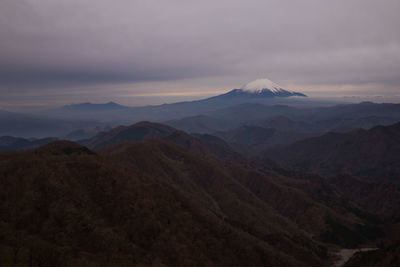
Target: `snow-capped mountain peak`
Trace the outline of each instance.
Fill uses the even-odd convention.
[[[275,83],[268,79],[264,78],[265,79],[258,79],[248,83],[240,88],[241,90],[253,93],[260,93],[264,90],[268,90],[267,89],[274,93],[276,93],[286,90],[284,91],[289,91],[284,89],[281,86]]]
[[[230,99],[228,100],[236,99],[236,100],[240,99],[248,101],[250,99],[272,98],[277,97],[290,97],[295,96],[306,97],[306,95],[302,93],[288,90],[284,89],[279,85],[275,83],[268,79],[258,79],[253,81],[246,84],[239,89],[234,89],[224,94],[219,95],[211,98],[212,99]]]

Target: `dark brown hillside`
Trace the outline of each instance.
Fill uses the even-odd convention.
[[[316,135],[316,134],[298,132],[290,131],[280,131],[274,128],[267,128],[255,125],[245,125],[240,127],[223,132],[219,132],[213,133],[217,136],[221,138],[230,144],[230,146],[240,153],[244,155],[252,156],[257,155],[261,152],[270,147],[274,147],[278,145],[290,144]]]
[[[177,120],[171,120],[164,123],[178,129],[179,129],[189,133],[209,133],[214,132],[220,130],[227,130],[232,126],[224,120],[220,120],[209,116],[203,115],[199,115],[193,116]]]
[[[168,126],[161,124],[149,122],[140,122],[129,126],[121,126],[82,142],[85,145],[92,149],[98,149],[109,145],[130,142],[136,142],[149,139],[155,139],[164,140],[184,147],[192,152],[204,155],[210,155],[219,158],[230,160],[240,161],[243,157],[231,149],[227,143],[217,137],[205,135],[201,135],[193,136],[179,130],[176,130]]]
[[[291,220],[299,227],[311,234],[317,239],[324,242],[336,244],[342,247],[352,248],[367,243],[371,243],[378,238],[384,238],[386,235],[383,229],[388,224],[394,223],[392,220],[382,221],[380,220],[376,221],[374,213],[369,210],[367,206],[360,206],[351,196],[345,195],[342,196],[340,191],[332,185],[324,177],[314,177],[308,174],[293,174],[287,175],[269,171],[265,171],[262,173],[252,170],[248,170],[235,166],[230,166],[232,175],[260,199],[274,208],[277,212]],[[377,197],[378,193],[372,190],[369,199],[383,202],[383,204],[395,206],[398,202],[394,199],[387,199],[386,203]],[[386,219],[391,216],[385,213]],[[343,205],[343,201],[346,201],[347,205]],[[395,214],[398,210],[390,214]]]
[[[263,174],[252,170],[251,164],[246,159],[235,153],[222,141],[216,137],[195,137],[180,131],[175,131],[160,139],[179,145],[181,149],[186,149],[197,154],[196,159],[200,158],[199,155],[213,156],[220,159],[224,159],[224,163],[211,159],[207,159],[228,174],[230,180],[236,181],[249,190],[260,200],[280,214],[293,222],[298,226],[318,239],[323,236],[322,241],[333,242],[339,246],[353,247],[368,241],[372,238],[365,234],[364,228],[370,228],[370,223],[366,220],[353,213],[354,207],[353,203],[344,209],[341,204],[343,199],[334,196],[338,193],[331,188],[332,193],[322,196],[325,198],[318,198],[320,184],[314,183],[310,190],[305,191],[301,188],[296,188],[296,184],[299,180],[277,174],[276,172],[270,171]],[[111,157],[122,163],[128,160],[131,166],[131,160],[135,158],[134,165],[141,169],[147,166],[144,172],[154,172],[154,166],[164,166],[168,173],[172,173],[175,177],[179,177],[182,170],[175,170],[176,166],[185,165],[184,176],[193,179],[199,175],[188,172],[199,168],[197,161],[193,160],[190,164],[186,162],[178,165],[173,162],[143,162],[142,155],[149,155],[145,158],[156,159],[175,149],[151,150],[154,156],[148,150],[137,154],[122,152]],[[147,122],[134,125],[120,131],[126,138],[135,141],[135,129],[157,129],[163,126]],[[202,200],[207,199],[212,203],[216,202],[215,197],[210,192],[202,195]],[[112,137],[105,143],[120,143],[118,138],[113,138],[112,131],[106,135]],[[184,191],[198,194],[196,186],[188,186]],[[124,152],[127,144],[110,147],[102,150],[106,151],[120,147]],[[200,181],[210,175],[204,172],[196,179]],[[223,186],[215,185],[215,192],[223,191]],[[164,180],[171,179],[170,175],[159,174]],[[180,158],[186,158],[194,156],[185,153]],[[327,234],[335,236],[335,240],[326,237]],[[126,158],[128,153],[132,156],[129,160]],[[209,208],[216,206],[209,203]],[[96,143],[102,147],[102,142]]]
[[[128,266],[136,265],[199,266],[323,266],[324,251],[288,221],[278,215],[228,176],[217,164],[184,151],[180,148],[163,142],[150,141],[127,146],[121,145],[96,153],[70,142],[56,142],[32,151],[0,154],[0,236],[0,256],[4,265],[35,266]],[[275,237],[274,242],[268,237],[267,233]],[[193,164],[188,166],[182,162]]]
[[[360,209],[367,210],[374,214],[390,219],[394,222],[400,222],[400,185],[387,182],[382,182],[370,181],[346,175],[338,175],[327,178],[330,185],[335,188],[335,190],[339,192],[342,198],[348,199],[357,204]]]
[[[388,180],[399,181],[400,173],[400,123],[389,126],[378,126],[368,130],[359,130],[349,133],[329,133],[322,136],[301,141],[285,147],[265,150],[264,156],[275,160],[284,167],[290,167],[302,171],[316,171],[325,174],[333,174],[346,173],[366,178],[377,180]]]
[[[240,184],[232,174],[216,159],[200,157],[172,144],[154,140],[131,144],[121,144],[107,147],[99,151],[103,156],[129,167],[131,172],[138,173],[148,173],[160,183],[167,183],[181,189],[188,198],[201,202],[210,210],[229,224],[256,237],[261,240],[297,258],[308,261],[312,266],[315,262],[309,261],[308,252],[315,255],[311,258],[318,257],[326,258],[326,251],[316,243],[310,239],[290,221],[281,216],[266,203],[262,201]]]
[[[270,117],[266,119],[249,123],[248,124],[257,126],[265,128],[272,128],[282,132],[298,132],[307,133],[315,131],[312,124],[304,121],[296,121],[289,118],[285,116],[273,116],[275,117]]]
[[[191,152],[206,156],[212,156],[217,158],[226,160],[231,161],[241,162],[245,161],[244,157],[237,153],[232,150],[231,147],[222,140],[217,137],[212,136],[202,135],[193,136],[186,133],[178,130],[170,135],[162,139],[163,140],[183,147]]]
[[[216,137],[212,138],[199,136],[195,137],[184,132],[176,130],[170,134],[160,139],[176,144],[183,148],[200,155],[213,156],[220,159],[224,159],[224,163],[210,159],[216,165],[220,166],[224,172],[229,174],[229,179],[237,181],[277,213],[287,218],[299,227],[312,235],[318,240],[351,248],[383,237],[387,234],[382,229],[387,223],[386,219],[390,214],[383,214],[383,209],[377,208],[371,211],[367,205],[362,205],[360,198],[354,198],[345,191],[341,192],[340,188],[330,183],[327,179],[320,177],[315,178],[307,174],[279,174],[269,169],[275,165],[271,163],[264,174],[251,169],[255,167],[246,159],[231,151],[228,145]],[[130,129],[138,129],[159,128],[164,126],[147,122],[131,126],[120,132],[135,142],[135,136]],[[372,197],[368,200],[376,201],[377,206],[389,206],[394,207],[398,205],[391,199],[376,198]],[[151,162],[145,171],[149,172],[156,166],[165,166],[170,173],[172,163]],[[373,214],[385,215],[384,223],[375,219]],[[187,187],[184,192],[197,192],[198,187]],[[135,159],[135,165],[143,167],[142,158]],[[157,158],[166,152],[158,152],[147,158]],[[107,143],[119,143],[119,139],[111,137]],[[188,169],[192,170],[199,167],[185,163]],[[139,157],[150,153],[143,151],[134,157]],[[382,194],[372,190],[370,196]],[[215,198],[208,193],[207,200]],[[398,209],[393,209],[392,215],[398,213]],[[195,177],[189,173],[185,175],[191,178]],[[265,167],[265,159],[261,165]],[[218,186],[216,192],[221,191]],[[260,135],[255,131],[256,137]],[[118,161],[124,162],[124,160],[118,159]]]
[[[276,130],[272,128],[265,128],[257,126],[245,126],[247,125],[225,132],[218,132],[218,136],[231,143],[235,143],[249,145],[255,145],[265,143],[276,133]]]
[[[298,171],[288,171],[283,169],[275,168],[274,171],[278,173],[279,184],[300,190],[316,202],[322,204],[332,207],[335,210],[346,208],[350,208],[350,210],[372,214],[382,219],[388,219],[393,223],[397,223],[400,218],[400,205],[399,201],[400,197],[400,185],[388,182],[370,181],[355,176],[343,175],[338,175],[325,177],[317,174],[297,172]],[[266,173],[270,173],[271,169],[260,169]]]
[[[83,142],[83,146],[84,145],[92,149],[96,149],[112,144],[126,142],[133,142],[140,141],[146,139],[161,139],[166,137],[173,133],[175,129],[166,125],[144,121],[128,126],[120,126],[113,129],[107,132],[102,133],[90,139]]]
[[[179,145],[182,148],[200,155],[213,156],[220,159],[224,159],[225,163],[210,159],[207,165],[211,162],[227,175],[221,176],[230,181],[238,182],[258,198],[258,203],[271,207],[282,216],[286,217],[306,231],[318,237],[327,232],[335,232],[327,222],[333,222],[346,228],[352,234],[349,238],[345,236],[339,238],[336,243],[342,246],[354,246],[369,239],[359,234],[357,228],[359,224],[365,223],[352,213],[349,214],[341,208],[337,209],[339,205],[335,206],[336,210],[315,201],[310,197],[316,192],[303,192],[287,185],[280,185],[281,176],[276,173],[271,172],[267,175],[248,169],[249,165],[246,159],[235,153],[221,140],[216,137],[201,139],[187,134],[181,131],[175,131],[169,135],[160,139]],[[134,159],[134,165],[146,173],[155,172],[154,166],[164,167],[168,175],[158,173],[157,177],[163,177],[164,182],[171,178],[171,173],[175,178],[181,176],[182,169],[175,170],[182,164],[187,167],[183,170],[184,176],[201,182],[210,175],[202,170],[210,168],[206,166],[201,167],[200,174],[192,172],[199,168],[198,156],[189,163],[185,162],[174,163],[174,161],[160,162],[154,160],[177,149],[173,146],[161,150],[141,151],[141,153],[127,153],[125,148],[129,145],[125,143],[120,145],[102,149],[102,151],[112,151],[113,155],[111,158],[126,165],[126,161],[133,165],[131,161]],[[160,125],[151,123],[140,123],[121,130],[118,134],[134,140],[136,129],[159,128]],[[208,199],[210,210],[218,202],[216,194],[221,194],[224,189],[223,185],[213,184],[214,188],[212,193],[206,190],[206,194],[201,195],[201,200]],[[198,187],[193,185],[185,187],[184,191],[198,196]],[[112,137],[105,143],[120,143],[118,138],[114,138],[113,131],[105,135]],[[180,152],[183,159],[193,158],[191,154]],[[123,149],[121,153],[114,155],[115,149]],[[155,159],[149,162],[144,161],[143,155],[149,155],[144,159]],[[265,220],[263,229],[270,224],[269,220]],[[239,224],[243,224],[243,219],[249,216],[243,215]],[[97,142],[98,146],[103,146],[101,142]],[[235,196],[230,196],[229,199],[238,198]],[[258,215],[264,213],[257,211]],[[233,167],[228,170],[227,166]],[[149,143],[157,142],[153,140]],[[226,200],[221,197],[221,201]],[[249,200],[248,196],[244,198]],[[127,155],[131,156],[127,159]],[[237,215],[234,211],[233,215]]]
[[[353,205],[342,207],[342,199],[336,196],[338,192],[331,186],[322,190],[328,191],[319,198],[315,196],[321,194],[320,189],[321,185],[316,182],[307,192],[296,186],[298,179],[271,171],[260,172],[253,170],[242,164],[223,162],[216,159],[195,156],[170,144],[161,142],[162,146],[154,147],[157,142],[153,140],[145,143],[154,145],[150,151],[144,150],[139,153],[127,152],[127,144],[121,144],[102,149],[100,153],[105,153],[117,161],[126,165],[133,166],[147,173],[151,172],[156,177],[160,177],[162,182],[174,178],[173,182],[185,187],[184,191],[188,194],[190,199],[208,199],[205,203],[209,208],[222,216],[235,217],[240,224],[251,230],[252,227],[257,227],[257,237],[264,233],[271,238],[269,229],[275,229],[277,218],[271,218],[265,217],[265,213],[255,208],[263,206],[287,218],[293,223],[316,238],[331,243],[331,239],[321,237],[328,235],[335,235],[334,243],[341,246],[352,247],[368,242],[376,236],[370,237],[362,231],[366,228],[370,227],[370,223],[366,218],[362,218],[353,212]],[[238,199],[242,201],[245,208],[241,209],[226,202],[226,200]],[[232,190],[243,192],[243,188],[253,193],[242,195],[232,194]],[[136,151],[140,148],[145,149],[141,143],[131,145]],[[281,219],[280,225],[286,224],[285,229],[290,229],[290,224]],[[249,225],[250,214],[258,214]],[[286,238],[275,236],[282,243]],[[180,177],[188,177],[191,182],[186,179],[182,181]],[[235,186],[227,188],[226,183]],[[218,179],[210,179],[210,177],[218,177]],[[140,155],[150,155],[144,158]],[[262,223],[255,224],[256,220]],[[153,166],[158,166],[156,171]],[[160,159],[159,155],[164,155]]]
[[[375,223],[368,215],[393,216],[398,214],[395,202],[379,197],[385,193],[383,184],[380,191],[375,191],[367,185],[350,180],[354,187],[366,188],[354,194],[357,198],[351,198],[351,193],[328,179],[319,176],[283,171],[274,171],[268,168],[258,170],[250,168],[251,162],[237,162],[232,157],[228,162],[207,155],[214,155],[197,139],[178,130],[168,136],[169,142],[158,140],[116,144],[93,151],[72,142],[58,141],[31,151],[0,153],[0,256],[9,266],[14,263],[24,266],[72,266],[126,266],[137,265],[196,266],[200,265],[219,266],[328,266],[330,262],[327,250],[320,241],[347,247],[370,244],[380,236],[370,234],[369,229],[378,229],[381,224]],[[376,201],[374,208],[368,213],[368,201]],[[364,198],[358,197],[369,187],[369,196]],[[390,198],[396,198],[398,192],[393,189]]]

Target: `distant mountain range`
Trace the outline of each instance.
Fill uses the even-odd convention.
[[[316,171],[326,175],[345,173],[371,179],[385,179],[400,182],[400,123],[388,126],[376,126],[369,130],[356,130],[346,133],[327,133],[319,137],[312,138],[297,142],[291,145],[273,149],[269,149],[264,152],[264,156],[276,161],[285,167],[288,167],[303,171]]]
[[[267,149],[275,146],[289,144],[317,135],[316,133],[311,133],[288,131],[281,131],[274,128],[263,127],[252,125],[245,125],[227,131],[223,131],[212,133],[215,135],[226,141],[234,150],[248,156],[255,156]]]
[[[89,139],[80,141],[80,143],[92,149],[98,149],[116,143],[136,142],[149,139],[159,139],[180,145],[196,153],[213,155],[222,158],[242,158],[237,153],[233,153],[233,150],[242,154],[264,158],[272,159],[285,168],[291,168],[301,171],[317,171],[324,175],[349,174],[370,179],[390,180],[398,182],[398,173],[400,173],[400,123],[388,126],[378,126],[368,130],[359,129],[346,133],[339,133],[331,132],[315,137],[310,134],[291,132],[281,132],[275,129],[256,126],[244,126],[225,132],[217,132],[213,135],[201,134],[191,135],[162,124],[147,122],[142,122],[127,126],[121,126],[101,133]]]
[[[29,138],[33,137],[37,138],[52,137],[63,137],[68,133],[75,130],[83,128],[91,128],[101,125],[103,124],[93,120],[78,119],[80,118],[72,119],[65,119],[53,117],[52,118],[51,113],[47,115],[31,114],[24,114],[4,111],[0,111],[0,136],[8,135],[18,137]]]
[[[166,124],[190,132],[213,133],[213,132],[230,130],[245,125],[252,125],[267,128],[272,128],[282,131],[286,131],[306,133],[323,133],[328,131],[345,132],[353,129],[360,128],[367,129],[377,125],[389,125],[400,121],[400,104],[377,104],[369,102],[364,102],[357,104],[346,104],[323,107],[303,108],[284,105],[266,105],[254,103],[247,103],[223,108],[210,112],[205,115],[194,116],[176,120],[167,121]]]
[[[3,136],[1,137],[0,138],[0,151],[12,151],[25,150],[35,148],[46,144],[56,140],[56,138],[48,138],[36,139],[32,138],[30,139],[20,138],[9,136]]]
[[[305,103],[305,97],[295,97],[298,96],[305,96],[304,94],[283,89],[276,84],[266,79],[261,79],[243,86],[242,89],[234,89],[227,93],[223,94],[217,96],[199,100],[151,106],[133,107],[122,106],[113,102],[102,104],[85,103],[68,105],[58,108],[39,112],[38,115],[49,116],[53,118],[66,119],[80,119],[100,121],[107,123],[114,123],[114,125],[123,124],[131,124],[142,120],[155,121],[159,122],[174,119],[179,119],[188,116],[194,116],[211,112],[226,107],[247,103],[280,104],[284,103],[289,104],[296,104],[297,102],[306,104],[314,101],[307,100]],[[257,91],[258,86],[265,87]]]
[[[102,125],[104,126],[99,126],[92,128],[81,129],[75,130],[69,133],[63,137],[63,139],[75,141],[79,140],[88,139],[93,137],[99,134],[99,133],[106,132],[112,129],[113,127],[106,125]]]
[[[400,122],[389,126],[377,126],[369,130],[358,129],[347,133],[330,132],[313,138],[311,134],[279,131],[273,128],[265,128],[258,126],[244,126],[224,132],[217,132],[213,135],[203,134],[197,134],[191,135],[163,124],[147,122],[141,122],[128,126],[121,126],[101,133],[89,139],[80,141],[80,143],[92,149],[98,149],[114,144],[141,141],[151,139],[158,139],[174,143],[192,151],[204,155],[213,155],[219,158],[234,158],[239,161],[245,158],[232,151],[240,152],[241,154],[271,159],[286,168],[291,168],[301,171],[317,171],[324,175],[348,174],[375,180],[384,180],[398,182],[398,173],[400,173]]]
[[[119,110],[129,108],[129,107],[117,104],[118,103],[110,102],[102,104],[95,104],[88,102],[84,103],[67,105],[60,108],[66,111],[86,111],[90,112],[97,111],[106,111]]]
[[[0,111],[0,136],[7,135],[28,138],[32,137],[41,138],[50,136],[75,140],[91,138],[104,127],[114,127],[122,125],[129,125],[142,121],[149,121],[167,124],[175,128],[192,133],[205,133],[212,134],[218,131],[229,131],[245,125],[276,129],[280,132],[287,132],[319,134],[329,131],[345,132],[357,128],[363,128],[367,129],[376,125],[387,125],[400,121],[400,104],[376,104],[368,102],[357,104],[328,105],[307,97],[300,96],[301,93],[283,89],[278,85],[266,79],[261,79],[250,83],[239,89],[235,89],[225,94],[201,100],[152,106],[134,107],[123,106],[113,102],[102,104],[85,103],[69,105],[54,109],[28,114],[22,114]]]

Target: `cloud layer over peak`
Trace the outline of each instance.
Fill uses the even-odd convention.
[[[289,83],[338,85],[343,84],[377,83],[395,85],[400,85],[400,35],[399,0],[351,0],[326,1],[314,0],[246,0],[192,1],[118,0],[114,1],[96,0],[2,0],[0,4],[0,89],[2,94],[21,92],[34,88],[40,92],[41,88],[52,88],[56,90],[69,90],[83,85],[182,80],[187,79],[206,79],[210,77],[234,77],[227,85],[240,79],[239,85],[255,78],[267,76],[275,80]]]

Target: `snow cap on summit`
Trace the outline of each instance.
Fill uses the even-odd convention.
[[[276,93],[281,91],[284,90],[281,86],[277,84],[266,78],[262,79],[258,79],[248,83],[240,88],[242,90],[254,93],[259,93],[263,91],[264,89],[268,89],[272,92]]]

